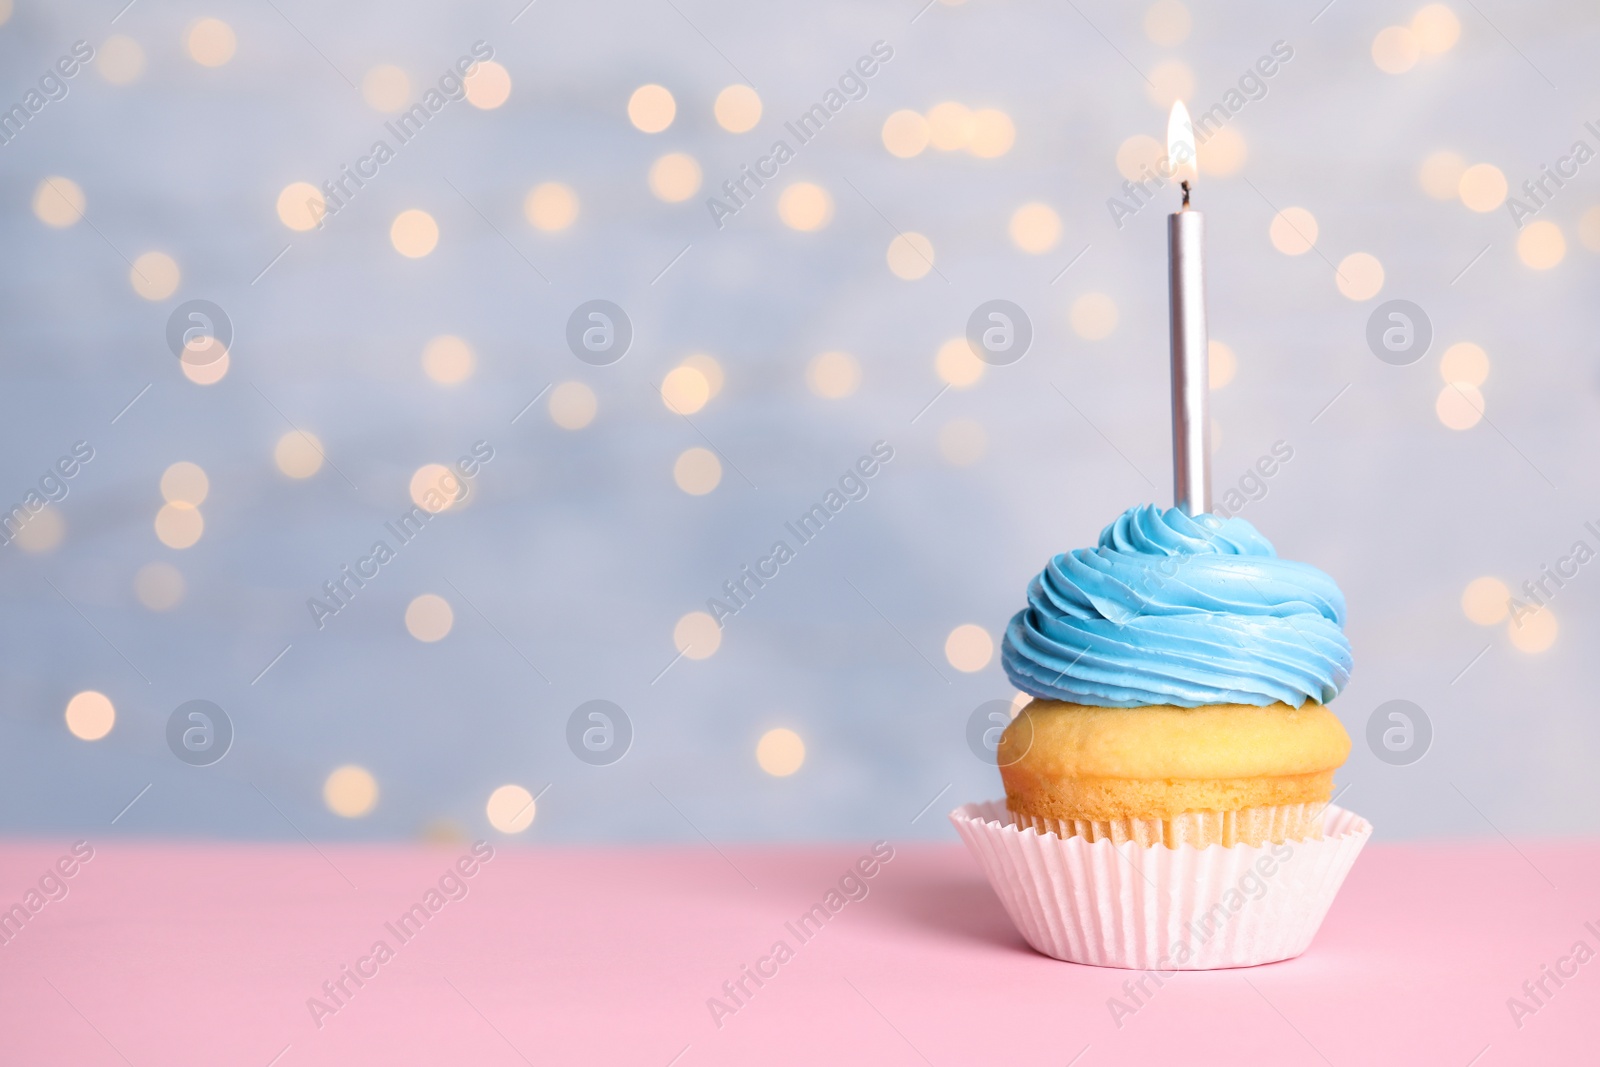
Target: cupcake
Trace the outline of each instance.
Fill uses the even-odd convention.
[[[962,806],[950,816],[1029,944],[1046,954],[1074,962],[1165,971],[1251,965],[1289,958],[1305,951],[1372,828],[1360,817],[1331,806],[1333,775],[1350,753],[1350,737],[1326,705],[1345,686],[1351,666],[1343,597],[1330,577],[1309,565],[1283,560],[1246,520],[1146,506],[1129,509],[1102,532],[1097,546],[1055,556],[1029,587],[1028,606],[1011,620],[1003,641],[1002,667],[1013,684],[1033,698],[1004,730],[997,753],[1006,800]]]

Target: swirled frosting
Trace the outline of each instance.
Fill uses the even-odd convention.
[[[1096,547],[1056,555],[1028,587],[1028,606],[1011,619],[1003,641],[1002,664],[1013,685],[1034,696],[1096,706],[1249,704],[1328,702],[1345,686],[1351,667],[1350,647],[1343,631],[1345,598],[1330,577],[1311,565],[1279,559],[1272,545],[1248,521],[1144,505],[1130,509],[1103,530]]]

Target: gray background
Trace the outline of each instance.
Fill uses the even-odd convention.
[[[19,2],[0,32],[0,97],[8,107],[73,41],[126,33],[146,48],[145,76],[118,88],[88,68],[1,153],[0,495],[9,504],[80,437],[97,452],[59,507],[66,539],[47,555],[0,548],[0,825],[10,832],[409,838],[439,825],[485,835],[487,793],[510,781],[544,793],[530,838],[556,841],[943,837],[947,807],[1000,792],[964,740],[971,709],[1012,693],[997,665],[962,675],[940,653],[953,626],[976,621],[997,636],[1049,554],[1084,544],[1129,504],[1170,501],[1163,201],[1116,230],[1104,203],[1121,185],[1114,152],[1129,135],[1166,130],[1141,74],[1173,57],[1191,64],[1203,106],[1281,38],[1296,55],[1233,123],[1249,143],[1242,175],[1203,180],[1213,334],[1239,353],[1237,380],[1215,394],[1217,482],[1229,484],[1280,438],[1296,455],[1245,514],[1288,556],[1322,566],[1347,592],[1355,677],[1334,706],[1355,740],[1342,799],[1386,836],[1593,833],[1598,821],[1593,688],[1600,568],[1588,567],[1555,600],[1560,640],[1535,656],[1462,616],[1460,591],[1478,575],[1532,579],[1598,519],[1595,257],[1577,241],[1577,218],[1600,198],[1592,165],[1543,214],[1567,234],[1566,261],[1543,273],[1519,263],[1511,218],[1428,199],[1415,179],[1422,158],[1441,147],[1502,167],[1515,187],[1600,119],[1600,18],[1577,3],[1460,5],[1461,43],[1400,77],[1379,72],[1368,54],[1375,33],[1413,13],[1372,2],[1194,5],[1194,31],[1174,49],[1145,38],[1140,4],[838,2],[798,5],[541,0],[512,25],[521,4],[134,4]],[[363,152],[384,121],[346,81],[388,62],[427,82],[481,38],[512,74],[511,100],[494,112],[453,103],[322,232],[290,234],[273,209],[289,181],[320,181]],[[644,180],[660,152],[692,152],[712,185],[750,159],[878,38],[896,57],[781,177],[823,184],[836,204],[832,225],[805,235],[780,224],[772,187],[719,233],[699,198],[662,204]],[[714,657],[674,664],[673,622],[712,595],[880,437],[896,459],[727,629]],[[486,438],[497,448],[469,510],[443,516],[321,633],[304,602],[406,507],[410,472]],[[934,152],[899,161],[879,141],[886,115],[948,99],[1007,110],[1018,138],[1002,159]],[[1026,359],[940,397],[933,356],[980,302],[1001,296],[1028,309],[1037,335]],[[693,350],[721,360],[728,384],[694,422],[737,467],[705,498],[674,488],[672,462],[701,436],[663,406],[652,385]],[[230,376],[209,389],[187,383],[162,338],[170,310],[197,296],[225,306],[237,331]],[[1462,339],[1489,351],[1488,422],[1457,433],[1435,419],[1439,352]],[[178,553],[154,538],[160,471],[177,459],[199,462],[212,478],[203,540]],[[615,367],[581,365],[562,340],[571,309],[603,295],[628,309],[637,340]],[[1399,296],[1425,307],[1437,335],[1429,356],[1408,368],[1381,364],[1363,340],[1372,307]],[[218,765],[186,767],[165,747],[166,716],[197,697],[228,709],[238,738]],[[585,766],[563,739],[572,708],[602,696],[627,708],[637,736],[620,764]],[[1421,763],[1388,767],[1364,743],[1371,710],[1400,697],[1427,709],[1435,740]],[[346,821],[323,808],[322,779],[347,761],[370,768],[383,793],[370,816]],[[596,390],[600,416],[581,433],[557,429],[541,404],[509,422],[544,386],[569,379]],[[527,189],[549,179],[574,186],[582,215],[565,234],[534,232],[520,212]],[[28,208],[37,182],[57,173],[84,187],[91,225],[48,229]],[[421,346],[436,333],[461,334],[479,354],[475,377],[447,390],[422,375]],[[271,461],[287,417],[319,436],[337,467],[293,483]],[[1029,199],[1053,204],[1065,228],[1050,254],[1024,255],[1006,238],[1009,215]],[[803,368],[831,347],[857,355],[864,384],[843,402],[810,395]],[[226,19],[240,39],[232,62],[210,71],[183,54],[183,29],[203,14]],[[744,72],[767,108],[755,132],[736,137],[715,126],[710,103]],[[1321,223],[1318,253],[1286,258],[1267,241],[1274,206],[1305,205]],[[184,282],[169,301],[139,299],[123,260],[153,248],[175,256]],[[133,595],[134,572],[155,559],[180,567],[189,593],[177,609],[153,615]],[[411,262],[388,246],[389,221],[410,206],[431,211],[444,234],[434,254]],[[1331,263],[1356,250],[1379,256],[1388,278],[1378,299],[1356,304],[1336,291]],[[90,744],[63,728],[65,701],[89,687],[117,702],[117,728]],[[939,272],[906,283],[884,267],[892,226],[930,235]],[[796,729],[809,747],[801,772],[778,780],[757,768],[755,741],[774,725]],[[653,137],[627,123],[628,94],[650,80],[674,91],[678,121]],[[455,631],[429,646],[405,634],[404,605],[425,591],[453,601]],[[1111,294],[1122,315],[1110,338],[1089,343],[1068,327],[1069,304],[1089,290]],[[988,453],[969,469],[940,458],[938,428],[957,417],[983,424]]]

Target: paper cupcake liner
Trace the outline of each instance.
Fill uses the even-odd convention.
[[[1128,818],[1107,820],[1061,819],[1010,811],[1015,825],[1066,838],[1081,836],[1091,842],[1106,839],[1118,844],[1130,841],[1142,846],[1161,844],[1174,848],[1185,843],[1200,848],[1215,844],[1230,848],[1238,843],[1256,846],[1268,843],[1322,838],[1323,833],[1325,802],[1265,806],[1228,811],[1204,811],[1186,812],[1170,818]]]
[[[1017,929],[1034,949],[1054,958],[1088,965],[1168,971],[1250,966],[1292,958],[1306,950],[1373,827],[1359,816],[1330,804],[1323,813],[1323,838],[1257,846],[1165,847],[1061,836],[1015,825],[1003,800],[962,805],[949,817],[988,878]]]

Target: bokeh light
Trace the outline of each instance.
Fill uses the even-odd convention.
[[[910,158],[918,155],[928,146],[931,136],[929,123],[924,116],[914,110],[902,109],[890,114],[883,124],[881,135],[884,146],[893,155],[899,158]]]
[[[673,642],[678,651],[689,659],[700,660],[708,658],[716,652],[720,646],[722,636],[717,621],[709,613],[694,611],[679,617],[673,628]]]
[[[499,832],[509,834],[520,833],[533,824],[536,813],[536,803],[532,793],[521,785],[507,784],[497,788],[490,794],[485,807],[486,816],[491,826]]]
[[[854,393],[858,387],[861,379],[860,367],[856,359],[847,352],[834,350],[822,352],[811,360],[806,369],[807,386],[814,395],[826,399],[841,399]]]
[[[1419,10],[1413,18],[1410,27],[1423,53],[1433,55],[1440,54],[1449,50],[1458,42],[1461,32],[1461,23],[1453,11],[1443,3],[1430,3]]]
[[[301,181],[289,184],[280,192],[276,204],[277,215],[282,223],[291,230],[302,232],[317,228],[319,220],[326,213],[326,202],[323,193],[310,183]]]
[[[703,408],[711,397],[710,385],[704,374],[697,368],[686,365],[679,365],[667,374],[662,383],[660,391],[664,404],[669,410],[681,415],[694,414]]]
[[[363,76],[361,88],[363,96],[369,106],[383,113],[397,113],[404,109],[410,100],[411,88],[409,75],[401,67],[384,64],[373,67]]]
[[[1460,602],[1463,613],[1471,621],[1480,625],[1494,625],[1506,618],[1509,613],[1510,590],[1500,579],[1490,576],[1484,576],[1473,580],[1464,589]]]
[[[417,596],[410,601],[404,613],[404,623],[407,631],[413,638],[425,643],[437,642],[449,634],[453,626],[453,611],[448,601],[440,595],[428,593]]]
[[[145,608],[158,612],[170,610],[180,604],[186,592],[186,584],[181,572],[173,565],[163,562],[153,562],[142,567],[135,573],[134,588],[136,597]]]
[[[393,247],[404,256],[411,258],[421,258],[432,252],[437,245],[440,233],[435,219],[428,212],[418,209],[409,209],[397,214],[390,228],[390,237]]]
[[[1158,175],[1158,166],[1166,151],[1165,146],[1153,137],[1145,134],[1135,134],[1122,142],[1116,153],[1115,161],[1118,172],[1128,181],[1140,181]]]
[[[94,64],[100,76],[110,84],[120,86],[131,84],[141,76],[146,66],[146,59],[143,47],[131,38],[121,35],[110,36],[99,46]]]
[[[218,19],[209,17],[201,19],[192,25],[186,36],[186,48],[192,59],[203,66],[214,68],[224,65],[233,57],[236,47],[236,35],[228,24]]]
[[[305,431],[293,430],[279,437],[274,449],[274,462],[280,472],[293,479],[306,479],[317,473],[324,463],[323,445],[315,436]]]
[[[1379,69],[1390,74],[1405,73],[1414,67],[1421,54],[1421,44],[1415,33],[1408,27],[1390,26],[1380,31],[1374,39],[1371,48],[1372,59]]]
[[[431,514],[441,513],[459,505],[458,495],[464,500],[466,483],[453,468],[437,463],[428,463],[418,468],[413,474],[408,484],[408,494],[414,504]]]
[[[492,60],[484,60],[477,63],[464,79],[465,94],[469,104],[483,110],[492,110],[504,104],[510,95],[512,83],[509,73],[503,65]]]
[[[1451,429],[1460,431],[1475,427],[1483,417],[1485,406],[1484,396],[1477,387],[1463,382],[1453,382],[1445,385],[1437,397],[1435,407],[1436,415],[1441,423]]]
[[[524,215],[532,226],[546,232],[556,232],[570,227],[578,216],[579,204],[575,191],[561,182],[544,182],[530,190],[524,201]]]
[[[1528,611],[1520,611],[1507,622],[1507,632],[1513,646],[1524,653],[1535,654],[1548,650],[1556,641],[1559,631],[1558,621],[1550,607],[1544,606]]]
[[[972,673],[982,670],[991,662],[994,651],[994,640],[983,627],[970,623],[957,626],[948,635],[944,645],[945,657],[952,667],[965,673]]]
[[[758,764],[763,771],[775,777],[787,777],[797,772],[804,763],[806,752],[804,742],[796,732],[785,728],[775,728],[763,734],[757,745],[756,756]]]
[[[1480,387],[1487,379],[1491,363],[1483,348],[1471,342],[1459,342],[1448,347],[1442,355],[1440,365],[1441,376],[1446,383],[1457,382]]]
[[[734,84],[726,87],[716,97],[713,108],[716,121],[724,130],[734,133],[742,133],[751,130],[758,124],[763,111],[761,99],[755,89],[743,84]]]
[[[231,365],[231,357],[226,349],[222,349],[220,356],[205,364],[195,364],[182,360],[177,361],[181,371],[190,382],[204,386],[216,384],[225,377]],[[220,347],[220,343],[213,338],[212,341]]]
[[[15,533],[14,541],[22,550],[31,554],[41,554],[50,552],[57,548],[65,537],[66,525],[60,511],[53,507],[47,507],[35,515]]]
[[[1208,177],[1229,177],[1239,172],[1248,158],[1248,146],[1243,134],[1236,126],[1230,125],[1218,129],[1197,146],[1198,165],[1200,172]]]
[[[88,741],[98,740],[106,736],[114,726],[116,715],[112,701],[102,693],[92,690],[85,690],[74,695],[67,703],[64,714],[67,729],[77,738]]]
[[[1119,321],[1119,313],[1115,301],[1107,294],[1095,292],[1082,295],[1072,303],[1069,314],[1070,325],[1078,336],[1087,340],[1101,340],[1113,333]]]
[[[1195,92],[1195,81],[1193,72],[1187,63],[1177,60],[1170,60],[1158,64],[1150,69],[1146,83],[1146,94],[1149,100],[1163,110],[1170,108],[1175,101],[1193,99]]]
[[[1468,167],[1463,171],[1458,183],[1458,194],[1464,205],[1475,212],[1484,213],[1495,211],[1504,203],[1508,192],[1508,183],[1502,171],[1491,163],[1479,163]]]
[[[703,447],[695,446],[684,451],[678,456],[673,468],[674,483],[684,492],[696,496],[706,495],[717,487],[722,477],[721,463],[715,453]]]
[[[35,190],[32,202],[33,212],[40,221],[54,228],[65,228],[73,225],[83,218],[86,205],[86,200],[83,190],[73,180],[60,176],[51,176],[40,182]]]
[[[646,84],[635,90],[628,101],[627,110],[630,121],[638,129],[647,133],[658,133],[669,127],[675,118],[676,104],[672,94],[665,88],[657,84]]]
[[[178,288],[181,278],[178,266],[171,256],[161,252],[152,251],[142,254],[135,259],[129,273],[130,282],[138,295],[150,301],[162,301],[171,296]]]
[[[1349,255],[1340,261],[1335,276],[1336,285],[1341,294],[1354,301],[1360,302],[1371,299],[1381,291],[1385,278],[1384,268],[1377,258],[1369,253],[1357,252]]]
[[[156,534],[161,543],[172,549],[187,549],[199,541],[204,531],[204,521],[200,511],[195,506],[179,503],[166,503],[158,511],[154,524]]]
[[[926,236],[916,232],[906,232],[895,237],[888,246],[886,258],[890,271],[899,278],[910,281],[921,279],[933,269],[935,256],[931,241]]]
[[[428,377],[441,384],[454,385],[466,380],[474,371],[476,360],[471,346],[462,338],[451,335],[440,335],[429,340],[423,349],[422,364]]]
[[[357,818],[368,814],[376,805],[378,798],[378,785],[373,775],[361,766],[351,764],[338,767],[328,775],[323,786],[323,795],[326,806],[332,813],[347,818]]]
[[[1151,42],[1164,47],[1173,47],[1183,42],[1189,35],[1192,24],[1192,18],[1186,6],[1179,0],[1158,0],[1145,10],[1142,22],[1145,33]]]
[[[587,384],[577,381],[568,381],[556,386],[552,391],[548,403],[548,411],[554,424],[565,430],[578,430],[587,427],[595,418],[598,405],[596,394]]]
[[[822,228],[831,220],[833,213],[833,201],[827,191],[820,186],[809,182],[797,182],[785,187],[778,200],[778,214],[783,223],[793,229],[804,232]]]
[[[1587,208],[1581,216],[1578,230],[1580,239],[1585,248],[1593,252],[1600,252],[1600,206]]]
[[[1453,200],[1459,195],[1461,179],[1468,165],[1458,153],[1447,150],[1440,150],[1427,155],[1418,169],[1418,182],[1425,193],[1431,197],[1443,201]]]
[[[705,379],[709,390],[709,398],[713,399],[721,392],[725,379],[725,374],[719,362],[707,353],[693,353],[686,357],[681,364],[699,371]]]
[[[197,508],[209,493],[209,480],[203,468],[189,461],[181,461],[172,464],[166,468],[160,480],[160,490],[163,497],[169,503],[185,504]]]
[[[1566,252],[1566,242],[1561,230],[1554,222],[1547,220],[1536,220],[1526,225],[1519,233],[1516,245],[1518,256],[1525,265],[1536,270],[1546,270],[1554,267],[1564,259]]]
[[[1283,209],[1274,216],[1269,228],[1270,241],[1278,251],[1286,255],[1295,256],[1306,253],[1314,247],[1319,231],[1317,221],[1310,211],[1302,207],[1292,206]]]
[[[1225,387],[1234,379],[1237,369],[1236,355],[1231,347],[1223,342],[1213,339],[1208,342],[1208,384],[1210,389],[1219,389]]]
[[[657,198],[669,203],[679,203],[691,197],[699,190],[702,179],[701,167],[695,159],[686,153],[672,152],[659,157],[651,166],[648,177],[649,188]]]
[[[965,468],[973,465],[981,460],[987,450],[987,435],[982,425],[975,420],[968,418],[958,418],[941,425],[938,436],[938,445],[941,456],[953,466]]]
[[[1014,212],[1010,220],[1008,229],[1011,240],[1020,249],[1031,254],[1042,254],[1055,246],[1059,239],[1061,231],[1061,220],[1057,212],[1045,203],[1031,202],[1023,205]]]
[[[980,158],[997,158],[1008,152],[1014,144],[1016,131],[1013,121],[1007,113],[999,109],[985,108],[972,113],[972,127],[968,142],[969,152]]]
[[[985,372],[986,364],[977,357],[965,336],[949,339],[938,349],[935,360],[936,374],[950,386],[960,389],[968,388],[979,381]]]
[[[954,151],[967,147],[975,128],[972,113],[965,105],[952,101],[937,103],[926,115],[929,126],[929,143],[935,148],[942,151]]]

